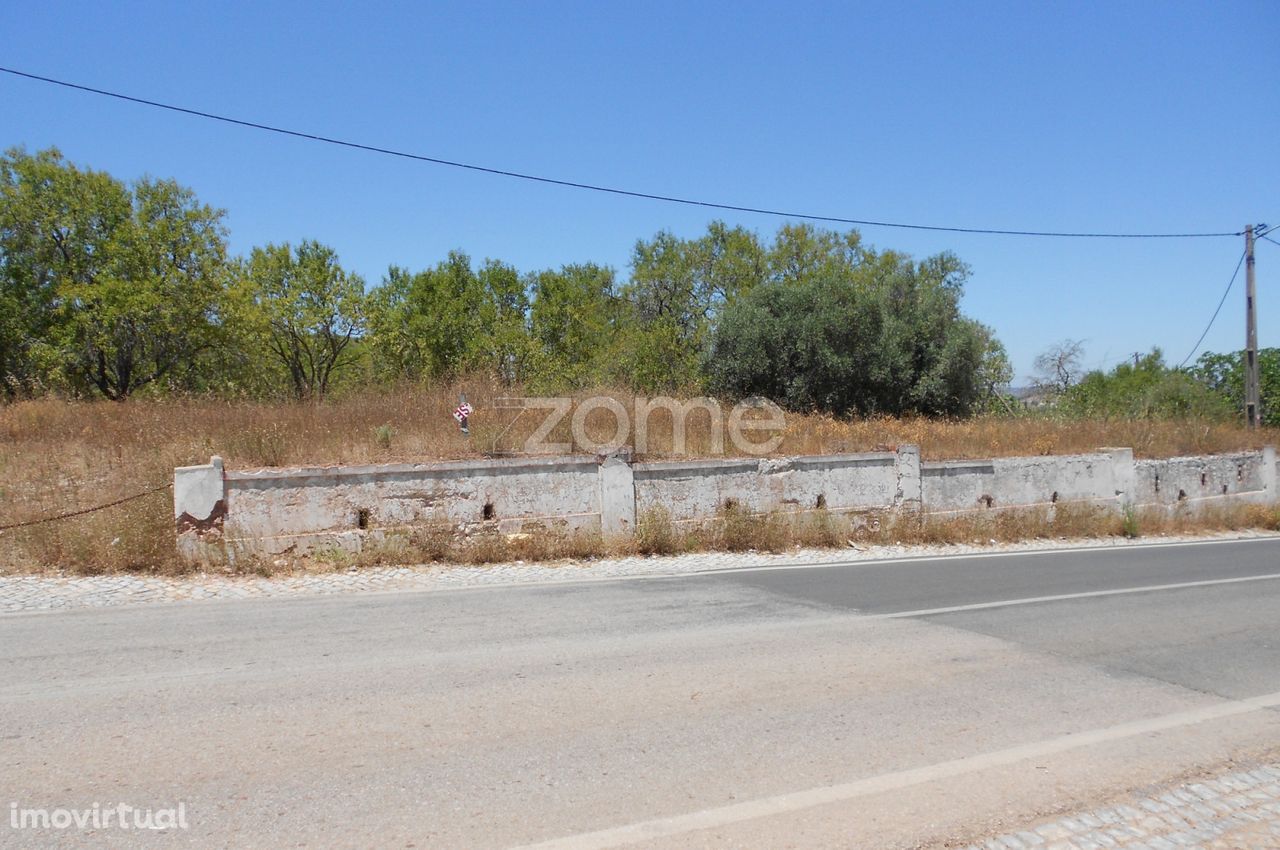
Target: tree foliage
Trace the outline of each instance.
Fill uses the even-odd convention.
[[[1230,407],[1226,398],[1185,371],[1169,368],[1164,362],[1162,353],[1158,348],[1139,358],[1136,364],[1124,361],[1109,372],[1097,370],[1089,372],[1067,389],[1060,402],[1063,410],[1073,415],[1107,419],[1113,418],[1136,419],[1171,419],[1191,417],[1221,418],[1230,415]]]
[[[0,284],[0,324],[6,331],[0,354],[10,395],[45,382],[73,390],[91,389],[119,401],[142,388],[161,383],[189,387],[205,355],[216,345],[218,313],[226,282],[226,245],[221,212],[199,203],[192,192],[171,181],[144,179],[129,187],[101,172],[82,170],[66,162],[55,149],[31,155],[12,149],[0,161],[0,238],[2,278]]]
[[[313,240],[256,247],[243,258],[228,257],[223,216],[173,180],[141,179],[130,184],[68,162],[54,149],[32,155],[15,148],[0,158],[0,369],[6,397],[50,391],[124,399],[140,391],[275,394],[317,399],[348,383],[440,380],[478,371],[546,393],[617,384],[647,393],[706,392],[769,395],[786,404],[844,412],[961,413],[980,408],[1009,381],[1009,361],[990,330],[962,315],[958,306],[968,269],[951,254],[915,261],[903,254],[869,249],[856,233],[786,224],[770,239],[718,221],[692,239],[664,231],[634,244],[628,275],[590,262],[523,272],[494,258],[478,262],[459,250],[421,271],[393,265],[373,288],[343,267],[334,249]]]
[[[365,293],[363,280],[341,268],[334,250],[314,241],[304,241],[294,249],[288,243],[253,249],[242,278],[239,317],[287,374],[291,390],[297,398],[322,397],[330,388],[336,375],[353,364],[353,341],[363,333],[365,324]]]
[[[1232,411],[1243,411],[1245,402],[1244,381],[1244,355],[1242,351],[1223,354],[1208,352],[1202,355],[1190,371],[1200,382],[1225,398]],[[1280,348],[1267,348],[1259,350],[1258,365],[1260,376],[1262,421],[1264,425],[1280,427]]]
[[[959,303],[968,269],[952,255],[941,255],[918,262],[891,252],[879,254],[862,247],[855,233],[842,237],[801,227],[783,229],[771,253],[772,279],[729,304],[716,332],[708,363],[713,389],[731,395],[762,395],[796,409],[817,409],[838,413],[886,413],[965,414],[982,404],[983,394],[1007,379],[1007,359],[987,328],[961,315]]]

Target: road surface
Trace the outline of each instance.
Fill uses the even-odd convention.
[[[694,847],[954,847],[1119,793],[1230,764],[1275,760],[1280,743],[1280,538],[1250,541],[726,571],[698,576],[449,591],[186,603],[0,616],[0,805],[0,845],[63,846]],[[121,804],[157,809],[182,805],[189,828],[161,831],[13,829],[14,808],[83,809]]]

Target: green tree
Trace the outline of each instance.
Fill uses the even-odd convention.
[[[1226,397],[1197,380],[1185,371],[1169,368],[1164,362],[1162,352],[1157,348],[1139,359],[1137,363],[1122,362],[1109,372],[1097,370],[1089,372],[1065,390],[1059,402],[1061,409],[1071,415],[1093,418],[1156,419],[1176,419],[1192,417],[1221,418],[1231,415]]]
[[[703,383],[703,366],[713,327],[726,306],[768,279],[768,258],[755,233],[717,221],[710,224],[706,234],[696,239],[682,239],[664,230],[650,240],[638,240],[632,253],[632,277],[622,291],[631,308],[624,312],[618,330],[618,355],[614,363],[620,379],[645,392],[695,390]]]
[[[335,379],[356,362],[354,341],[365,331],[366,297],[362,278],[343,269],[334,250],[311,239],[293,248],[287,243],[253,249],[241,284],[238,317],[287,374],[292,393],[298,398],[321,397],[333,387]]]
[[[939,255],[918,263],[893,252],[878,254],[863,248],[855,233],[841,235],[804,228],[783,228],[771,252],[772,279],[727,306],[716,330],[708,367],[713,389],[734,396],[763,395],[793,409],[818,409],[835,413],[960,414],[979,408],[988,389],[1006,380],[1007,368],[1000,365],[1001,349],[987,328],[963,316],[958,308],[968,269],[951,255]]]
[[[482,298],[471,340],[472,350],[468,359],[474,367],[496,375],[508,382],[513,382],[525,375],[532,349],[530,330],[530,298],[524,280],[513,266],[494,260],[487,260],[476,275]]]
[[[524,282],[515,267],[491,259],[475,272],[470,257],[461,251],[454,251],[434,268],[413,275],[401,267],[392,267],[379,287],[371,294],[371,346],[380,371],[393,378],[419,379],[453,375],[469,369],[481,370],[515,381],[522,373],[529,355],[529,301]]]
[[[219,309],[225,288],[227,269],[223,213],[199,203],[192,192],[172,181],[144,179],[129,187],[102,172],[79,169],[53,149],[31,156],[16,148],[0,159],[0,248],[0,323],[6,331],[0,346],[0,360],[8,393],[43,382],[98,393],[121,401],[145,386],[191,387],[206,367],[206,355],[218,344]]]
[[[415,317],[409,301],[413,287],[413,275],[405,268],[393,265],[389,268],[380,285],[371,291],[368,298],[368,319],[369,341],[375,372],[385,380],[416,379],[426,374],[430,362],[425,339],[415,332]]]
[[[1014,372],[1011,362],[1004,346],[995,336],[993,330],[983,325],[977,325],[976,330],[984,340],[983,351],[976,377],[978,389],[978,412],[1007,413],[1014,413],[1013,402],[1009,392],[1009,388]]]
[[[1230,409],[1243,415],[1244,405],[1244,363],[1243,352],[1238,351],[1229,353],[1205,352],[1189,371],[1191,375],[1224,397]],[[1280,427],[1280,348],[1267,348],[1259,350],[1258,363],[1260,376],[1262,409],[1262,423],[1267,426]]]
[[[533,295],[530,316],[530,328],[532,339],[531,376],[536,387],[547,390],[582,387],[602,381],[618,342],[616,334],[622,315],[629,306],[616,293],[615,272],[610,268],[589,263],[567,265],[558,270],[547,270],[530,275],[528,286]]]

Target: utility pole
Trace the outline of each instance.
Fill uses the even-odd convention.
[[[1259,426],[1261,418],[1260,404],[1261,399],[1258,357],[1254,244],[1254,225],[1246,225],[1245,230],[1246,301],[1247,309],[1245,363],[1245,401],[1247,426],[1252,429]]]

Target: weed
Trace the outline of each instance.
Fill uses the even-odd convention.
[[[1133,507],[1128,505],[1124,507],[1122,523],[1122,534],[1127,538],[1136,538],[1140,536],[1140,523],[1138,513]]]
[[[673,524],[668,510],[661,506],[654,506],[647,509],[639,515],[634,541],[634,547],[639,553],[649,555],[660,555],[673,554],[681,550],[682,546]]]
[[[374,430],[374,441],[381,449],[388,450],[391,448],[392,442],[396,434],[396,430],[390,424],[384,424],[377,426]]]

